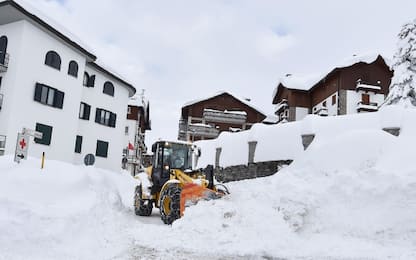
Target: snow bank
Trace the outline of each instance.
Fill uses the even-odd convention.
[[[0,231],[0,259],[102,259],[125,249],[125,239],[117,232],[124,223],[119,223],[119,217],[131,207],[131,199],[135,181],[127,173],[119,174],[89,167],[82,167],[55,161],[46,161],[46,166],[44,170],[40,170],[40,161],[32,158],[17,165],[10,156],[0,157]]]
[[[416,211],[416,167],[411,149],[416,146],[416,110],[406,110],[396,107],[389,107],[377,113],[328,118],[311,116],[300,122],[275,126],[254,126],[252,131],[223,135],[219,139],[228,157],[232,154],[239,158],[246,153],[242,144],[255,138],[259,143],[259,157],[263,158],[273,153],[283,157],[285,151],[296,155],[296,161],[273,176],[226,184],[232,190],[230,195],[220,200],[204,201],[186,209],[184,216],[170,226],[162,224],[157,209],[149,218],[135,216],[131,205],[135,182],[127,173],[116,173],[47,160],[46,170],[40,170],[38,161],[31,159],[19,165],[14,164],[10,156],[0,158],[0,259],[185,259],[200,258],[206,259],[271,258],[296,259],[416,259],[416,223],[413,218]],[[312,132],[316,134],[315,139],[305,152],[302,147],[296,136]],[[402,127],[398,138],[383,131],[380,127],[394,127]],[[218,143],[205,141],[200,144],[214,148],[202,153],[208,156]],[[270,138],[274,133],[288,134],[287,138]],[[283,145],[290,149],[272,149]]]

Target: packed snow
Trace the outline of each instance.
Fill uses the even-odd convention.
[[[347,116],[326,118],[311,116],[299,122],[270,126],[254,125],[253,130],[219,136],[227,158],[246,158],[247,140],[259,140],[257,160],[268,160],[277,157],[295,159],[292,164],[270,177],[227,183],[232,193],[221,200],[202,201],[186,209],[184,217],[169,225],[163,225],[156,209],[150,217],[134,216],[132,197],[137,181],[126,172],[110,172],[92,167],[76,166],[60,162],[47,160],[45,169],[40,170],[40,160],[33,158],[16,165],[10,156],[0,157],[0,259],[240,259],[416,259],[416,169],[412,149],[416,144],[416,110],[391,107],[379,112]],[[305,152],[300,141],[300,134],[315,133],[316,137]],[[396,137],[380,129],[384,127],[401,127],[400,135]],[[205,150],[211,144],[205,140],[201,145]]]

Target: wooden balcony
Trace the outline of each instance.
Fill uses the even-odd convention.
[[[288,102],[287,99],[282,99],[277,105],[276,103],[275,112],[276,115],[280,113],[286,109],[289,108]]]
[[[361,90],[362,91],[368,92],[372,92],[377,93],[381,91],[381,86],[379,85],[374,85],[368,84],[364,82],[359,79],[358,81],[357,79],[356,90],[357,92]]]
[[[219,130],[211,126],[203,124],[190,124],[188,127],[188,133],[192,136],[197,136],[207,138],[217,138],[220,132]]]
[[[359,101],[357,104],[357,112],[363,112],[361,111],[368,112],[373,112],[378,111],[378,103],[374,102],[367,102]]]
[[[203,119],[207,122],[223,123],[232,124],[242,124],[246,123],[247,116],[246,112],[242,111],[222,111],[210,109],[204,109],[203,114]]]
[[[328,116],[328,109],[326,107],[322,107],[318,109],[319,110],[314,111],[314,114],[321,116]]]

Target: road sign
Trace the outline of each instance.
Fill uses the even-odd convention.
[[[18,134],[16,146],[14,161],[16,162],[20,162],[21,159],[27,159],[27,155],[29,144],[29,140],[30,136],[25,134],[19,133]]]
[[[38,139],[42,139],[43,135],[43,133],[41,132],[36,131],[32,129],[24,128],[23,127],[22,134],[26,135],[33,136]]]
[[[89,166],[94,165],[95,161],[95,156],[92,154],[87,154],[84,158],[84,162],[86,166]]]

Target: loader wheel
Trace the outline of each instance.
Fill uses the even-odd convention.
[[[166,189],[162,191],[162,193],[160,197],[160,213],[162,221],[166,224],[172,224],[175,220],[180,218],[180,202],[181,192],[182,190],[178,185],[174,184],[170,184]]]
[[[141,216],[150,216],[152,212],[153,206],[152,202],[148,200],[143,200],[142,197],[142,186],[140,185],[138,186],[136,186],[134,200],[134,204],[135,214]]]

